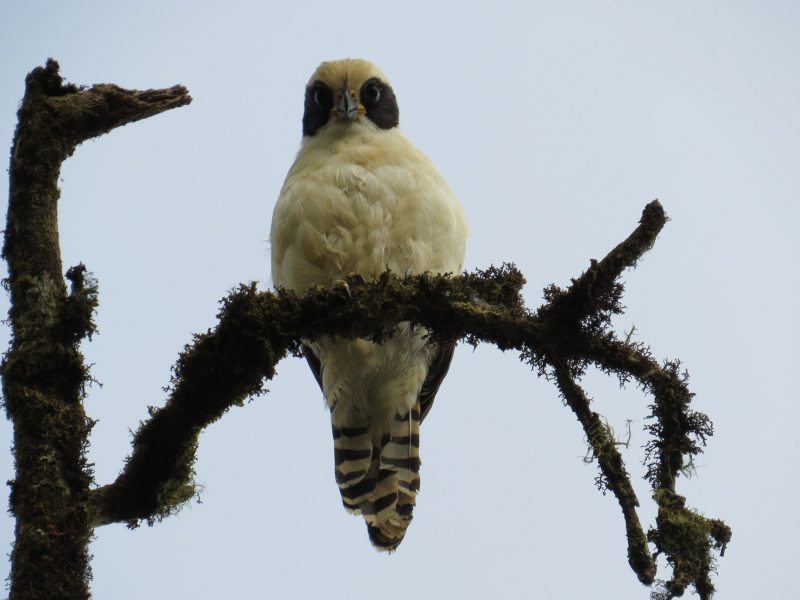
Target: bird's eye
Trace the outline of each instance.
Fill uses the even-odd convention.
[[[399,122],[399,111],[395,94],[390,86],[377,77],[372,77],[362,85],[359,92],[360,102],[364,109],[367,118],[380,128],[389,129],[397,126]]]
[[[313,101],[317,108],[324,108],[325,100],[325,93],[323,89],[318,87],[314,90],[313,97]]]
[[[315,81],[312,85],[308,86],[305,91],[303,123],[303,136],[313,136],[316,131],[327,123],[331,115],[331,110],[333,106],[333,92],[330,87],[321,81]]]
[[[361,91],[362,101],[365,104],[375,104],[381,100],[381,89],[379,84],[375,81],[371,81],[366,83]]]
[[[330,108],[332,100],[332,93],[329,87],[321,82],[316,82],[310,92],[310,98],[314,106],[318,110],[327,110]]]

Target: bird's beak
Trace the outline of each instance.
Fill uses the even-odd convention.
[[[356,120],[359,115],[359,108],[355,93],[346,84],[343,89],[337,93],[338,97],[336,104],[336,113],[338,118],[342,120]]]

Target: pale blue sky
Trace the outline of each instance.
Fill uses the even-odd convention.
[[[109,82],[138,89],[184,83],[195,97],[192,105],[118,130],[80,147],[62,168],[61,232],[65,267],[83,260],[100,280],[99,334],[85,351],[102,386],[91,391],[86,410],[97,420],[90,453],[101,485],[116,477],[147,404],[160,404],[171,365],[191,334],[213,325],[218,300],[237,283],[255,280],[269,287],[267,234],[274,200],[299,144],[304,82],[320,61],[347,56],[367,57],[388,73],[398,95],[402,130],[436,163],[464,204],[472,229],[467,256],[468,269],[514,260],[527,276],[526,299],[535,308],[549,282],[564,284],[630,233],[645,203],[658,196],[672,219],[638,269],[626,275],[628,312],[615,324],[637,332],[659,358],[680,357],[692,376],[697,408],[710,414],[717,428],[695,478],[678,482],[692,506],[733,526],[734,538],[715,579],[721,599],[798,598],[796,572],[798,419],[797,223],[800,188],[800,4],[791,1],[405,2],[389,6],[332,2],[5,2],[0,10],[0,143],[9,148],[25,74],[52,55],[76,84]],[[581,463],[585,448],[580,427],[553,390],[509,354],[487,347],[461,347],[422,434],[422,491],[408,537],[392,557],[372,550],[362,521],[343,512],[334,481],[329,421],[314,379],[300,360],[283,361],[267,395],[233,411],[202,435],[197,470],[203,500],[154,528],[104,527],[92,544],[95,598],[383,598],[586,598],[643,599],[649,597],[627,565],[622,517],[615,500],[594,490],[595,467]],[[635,418],[632,445],[625,455],[631,471],[640,475],[647,397],[592,375],[586,388],[616,428]],[[10,424],[0,423],[0,474],[10,479]],[[654,512],[646,484],[638,482],[642,521],[652,525]],[[0,541],[10,551],[12,520],[1,516]]]

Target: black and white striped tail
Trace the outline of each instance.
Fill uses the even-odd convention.
[[[336,478],[345,508],[353,514],[362,514],[367,524],[370,540],[377,549],[391,552],[399,546],[411,521],[417,493],[420,484],[419,471],[420,464],[419,447],[420,406],[418,402],[410,412],[396,415],[389,425],[389,431],[376,441],[369,426],[347,427],[333,426]]]

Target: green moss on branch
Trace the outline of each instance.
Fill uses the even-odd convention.
[[[110,86],[96,86],[85,90],[63,82],[56,62],[50,59],[45,66],[33,70],[28,76],[11,152],[9,201],[3,248],[9,274],[6,285],[10,295],[11,343],[2,363],[3,391],[6,413],[14,424],[15,475],[11,484],[10,509],[16,520],[14,548],[11,555],[10,600],[68,598],[88,598],[90,575],[88,545],[92,533],[86,509],[93,475],[85,456],[92,421],[85,415],[81,399],[90,376],[79,348],[80,341],[96,330],[92,319],[97,303],[97,287],[82,264],[67,271],[71,288],[68,294],[62,271],[58,230],[58,182],[61,165],[79,143],[121,125],[188,102],[190,98],[182,88],[153,92],[133,92]]]

